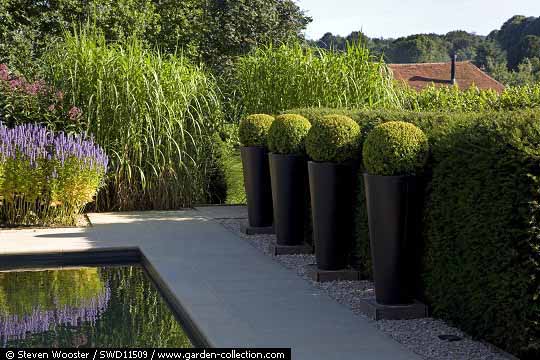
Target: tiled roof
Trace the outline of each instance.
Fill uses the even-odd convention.
[[[426,63],[404,64],[388,64],[396,79],[405,81],[416,90],[420,90],[432,84],[436,86],[451,86],[451,61],[444,63]],[[460,62],[456,62],[456,83],[461,90],[467,89],[473,84],[480,89],[492,89],[500,92],[504,90],[504,85],[494,79],[473,64],[469,61],[464,61]]]

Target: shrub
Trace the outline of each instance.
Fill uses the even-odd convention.
[[[4,124],[10,127],[21,124],[30,123],[47,123],[50,129],[58,130],[75,131],[79,129],[79,121],[82,115],[81,110],[77,107],[69,104],[68,99],[65,99],[63,92],[56,90],[42,80],[28,81],[24,76],[15,74],[4,64],[0,64],[0,118]]]
[[[84,132],[94,134],[96,140],[111,156],[111,173],[106,186],[99,194],[96,205],[98,210],[165,209],[188,207],[195,203],[203,203],[209,200],[208,189],[212,188],[211,180],[219,163],[212,157],[220,152],[211,136],[218,130],[222,120],[220,97],[213,77],[198,66],[192,64],[182,56],[169,56],[150,50],[139,40],[132,38],[108,44],[103,35],[87,30],[73,34],[65,34],[65,38],[49,50],[43,60],[47,80],[56,88],[64,90],[65,98],[78,105],[83,112],[79,121]]]
[[[0,123],[0,217],[3,223],[10,226],[15,225],[48,224],[54,223],[69,224],[75,223],[76,217],[87,203],[92,201],[103,180],[107,168],[108,158],[100,147],[95,145],[93,139],[87,139],[80,135],[68,135],[61,133],[55,135],[44,127],[30,124],[17,126],[11,130]]]
[[[291,154],[300,155],[305,153],[305,139],[312,124],[304,117],[300,115],[290,114],[285,114],[277,117],[270,127],[268,137],[268,144],[270,151],[280,154]]]
[[[540,267],[539,206],[540,152],[537,147],[540,142],[540,118],[537,112],[480,115],[472,124],[452,128],[434,149],[433,177],[426,210],[425,239],[425,262],[424,277],[427,297],[432,304],[435,315],[450,320],[475,337],[481,337],[517,355],[522,359],[537,359],[540,355]]]
[[[422,172],[424,166],[427,160],[429,149],[428,139],[422,130],[410,123],[392,121],[379,125],[372,130],[364,141],[362,154],[364,166],[367,172],[373,175],[382,175],[386,176],[403,175],[413,175]]]
[[[253,114],[241,119],[239,126],[239,133],[240,143],[244,146],[257,146],[268,147],[267,138],[270,127],[274,120],[274,117],[266,114]]]
[[[540,113],[533,111],[473,113],[460,113],[323,109],[295,109],[290,111],[301,114],[311,119],[331,111],[348,115],[360,123],[362,129],[371,129],[385,121],[407,121],[421,128],[430,140],[431,156],[426,167],[426,187],[424,207],[424,220],[421,231],[423,243],[417,248],[423,254],[422,268],[424,298],[432,307],[434,316],[448,320],[473,336],[483,338],[523,359],[537,359],[540,355],[540,257],[539,253],[540,185]],[[355,212],[355,265],[368,277],[371,272],[371,263],[363,178],[359,175],[356,195],[357,205]]]
[[[403,87],[399,94],[401,99],[401,103],[404,109],[419,111],[441,111],[446,112],[450,111],[467,112],[492,111],[510,111],[524,109],[540,108],[540,84],[531,84],[522,86],[506,87],[500,94],[491,89],[481,90],[474,86],[466,90],[462,90],[457,87],[452,87],[444,86],[440,87],[430,86],[419,92],[409,87]]]
[[[323,162],[342,162],[359,157],[359,148],[361,136],[360,126],[350,118],[342,115],[329,115],[314,122],[306,138],[306,149],[308,154],[313,160]]]

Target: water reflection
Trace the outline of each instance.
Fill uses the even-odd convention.
[[[134,266],[59,270],[8,272],[0,273],[0,342],[5,347],[191,347],[190,341],[170,310],[142,269]]]

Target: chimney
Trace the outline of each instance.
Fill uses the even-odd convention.
[[[456,66],[457,56],[455,53],[452,55],[451,68],[451,83],[454,84],[456,83]]]

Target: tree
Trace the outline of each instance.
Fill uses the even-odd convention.
[[[352,43],[352,42],[356,43],[360,43],[366,45],[366,46],[370,43],[370,38],[360,31],[354,31],[345,38],[346,42]]]
[[[316,45],[321,48],[327,49],[344,50],[346,45],[346,39],[338,35],[333,35],[332,33],[328,32],[327,31],[316,43]]]
[[[448,32],[443,39],[449,43],[451,52],[455,52],[456,53],[461,51],[465,53],[469,52],[474,51],[473,49],[479,46],[483,41],[484,37],[475,34],[460,30]]]
[[[215,68],[221,71],[232,64],[233,57],[246,53],[259,44],[270,42],[285,42],[291,39],[301,36],[301,32],[312,19],[307,17],[293,1],[289,0],[220,0],[210,2],[205,12],[205,33],[201,51],[203,57]]]
[[[533,38],[528,38],[529,35],[540,36],[540,17],[514,16],[505,22],[499,31],[495,32],[492,36],[497,40],[500,45],[507,53],[507,58],[509,69],[516,69],[521,62],[527,57],[530,57],[531,53],[528,53],[527,42],[531,41],[533,44],[537,41]]]
[[[157,46],[166,52],[171,53],[181,50],[192,57],[197,56],[202,39],[204,27],[203,18],[206,0],[183,0],[180,2],[177,0],[153,0],[156,12],[159,16],[159,31],[149,36],[149,41]]]
[[[520,51],[520,55],[525,59],[536,58],[540,58],[540,36],[532,35],[527,35],[521,40],[520,47],[521,45]]]
[[[500,47],[495,41],[491,40],[487,40],[482,43],[476,48],[476,53],[473,59],[475,65],[481,68],[487,69],[489,64],[493,64],[495,63],[499,64],[504,63],[506,67],[506,55]]]
[[[387,54],[390,61],[396,63],[415,63],[438,62],[449,61],[448,48],[446,43],[436,35],[432,34],[419,34],[397,39],[393,42],[388,54]]]
[[[70,30],[77,24],[83,22],[92,22],[104,32],[109,40],[113,40],[131,35],[144,36],[158,31],[158,18],[152,0],[50,0],[46,1],[34,0],[0,0],[0,63],[9,63],[13,67],[28,73],[33,69],[34,63],[48,45],[61,36],[64,30]]]
[[[104,33],[107,41],[112,41],[135,35],[149,45],[158,47],[168,53],[182,51],[193,58],[203,61],[217,67],[223,63],[228,63],[235,56],[246,53],[259,43],[270,41],[285,41],[293,37],[299,37],[307,24],[311,21],[292,0],[90,0],[0,0],[0,63],[9,63],[11,67],[21,70],[28,74],[44,50],[67,30],[88,21]]]

